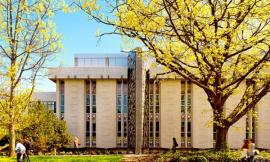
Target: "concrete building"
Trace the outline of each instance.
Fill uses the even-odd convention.
[[[172,148],[172,138],[175,137],[179,145],[178,148],[213,148],[215,143],[216,133],[211,122],[212,116],[212,111],[206,95],[202,89],[186,80],[180,78],[162,77],[156,77],[156,71],[147,67],[145,62],[133,52],[126,54],[95,55],[75,55],[74,60],[74,67],[49,68],[48,73],[49,79],[55,82],[56,86],[55,98],[51,101],[56,101],[55,112],[58,117],[66,121],[70,132],[74,136],[80,137],[81,147],[110,148],[137,148],[136,152],[139,153],[141,149],[148,148]],[[253,119],[245,117],[240,120],[230,128],[228,135],[228,140],[230,148],[240,148],[243,140],[248,134],[247,128],[253,130],[251,135],[255,140],[257,148],[270,149],[270,109],[270,95],[266,95],[257,106],[258,110],[258,123]],[[242,93],[238,93],[225,106],[230,107],[238,103]],[[40,100],[49,100],[45,98]],[[253,124],[247,124],[252,121]]]

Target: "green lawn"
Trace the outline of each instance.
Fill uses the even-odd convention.
[[[31,162],[79,162],[77,161],[82,162],[120,162],[122,158],[122,156],[120,155],[94,155],[92,156],[30,156],[30,158]],[[16,162],[16,159],[14,158],[0,157],[0,162]]]

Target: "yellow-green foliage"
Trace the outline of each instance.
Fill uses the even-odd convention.
[[[23,128],[23,126],[27,126],[26,117],[27,119],[27,108],[31,99],[32,93],[35,87],[35,82],[38,75],[39,75],[47,61],[54,58],[55,53],[59,52],[62,47],[60,40],[61,40],[61,35],[56,32],[53,20],[53,16],[56,11],[66,6],[63,0],[10,0],[6,1],[0,1],[0,61],[1,59],[0,73],[0,126],[8,130],[9,130],[10,140],[10,151],[12,155],[14,153],[15,137],[15,131]]]

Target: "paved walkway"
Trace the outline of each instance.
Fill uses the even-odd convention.
[[[123,155],[123,157],[122,162],[154,162],[155,160],[154,155],[148,154],[137,155],[133,154],[129,154],[127,155]]]

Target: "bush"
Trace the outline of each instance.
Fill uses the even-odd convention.
[[[207,150],[205,151],[179,151],[175,153],[171,152],[164,153],[159,155],[157,161],[162,162],[208,162],[240,162],[241,160],[241,151],[230,150],[225,152],[219,151]],[[255,159],[260,160],[263,158],[266,161],[270,161],[270,153],[268,152],[261,152],[260,155],[255,157]]]
[[[71,137],[68,132],[66,123],[62,120],[57,117],[49,108],[40,103],[33,103],[30,108],[28,114],[29,119],[28,120],[28,126],[19,132],[18,133],[18,139],[23,139],[27,137],[32,144],[32,149],[35,153],[42,152],[40,153],[50,152],[54,150],[56,148],[62,148],[70,144],[71,140]]]
[[[201,155],[197,155],[199,156],[192,156],[188,158],[188,161],[191,162],[208,162],[207,158]]]

